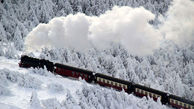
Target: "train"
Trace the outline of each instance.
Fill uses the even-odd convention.
[[[84,79],[86,82],[91,83],[97,84],[104,87],[109,87],[119,91],[125,90],[124,91],[129,94],[134,94],[135,96],[142,97],[149,97],[156,101],[159,99],[163,105],[164,104],[170,105],[173,107],[179,109],[194,109],[194,102],[171,94],[154,89],[138,84],[124,80],[99,73],[98,73],[91,71],[70,66],[61,64],[59,63],[54,63],[48,60],[43,59],[39,59],[27,56],[28,55],[22,55],[21,58],[21,60],[19,64],[20,67],[27,68],[33,67],[34,68],[45,68],[49,71],[62,76],[65,77],[69,77],[77,79],[80,78]]]

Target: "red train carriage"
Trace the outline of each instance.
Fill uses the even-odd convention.
[[[134,94],[140,97],[146,96],[147,98],[148,96],[152,98],[156,101],[158,100],[156,99],[160,99],[163,104],[169,103],[168,102],[168,98],[167,93],[161,92],[161,91],[146,87],[138,84],[134,84],[134,89],[135,87]]]
[[[110,76],[105,75],[97,73],[95,75],[95,82],[100,85],[103,86],[112,87],[113,88],[121,91],[123,88],[126,92],[131,93],[133,88],[130,86],[132,86],[130,82],[115,78],[114,78]]]
[[[55,67],[55,73],[61,75],[62,76],[66,76],[76,78],[82,77],[81,78],[86,80],[88,82],[92,82],[94,77],[93,74],[93,72],[91,71],[81,69],[69,66],[56,63],[55,65],[56,69]]]
[[[194,102],[192,101],[187,100],[180,97],[178,97],[174,95],[169,95],[169,99],[167,100],[169,100],[169,104],[174,107],[177,108],[178,108],[181,109],[179,108],[184,109],[194,109]]]

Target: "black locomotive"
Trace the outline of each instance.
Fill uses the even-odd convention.
[[[150,88],[137,84],[127,81],[116,78],[102,74],[98,73],[94,73],[94,72],[78,68],[72,67],[73,66],[64,65],[57,63],[54,64],[54,63],[47,60],[42,59],[38,59],[26,56],[27,55],[25,55],[21,57],[21,61],[19,64],[20,67],[29,68],[29,67],[38,68],[42,68],[46,67],[48,71],[55,73],[62,76],[74,78],[80,78],[85,79],[88,83],[93,82],[102,86],[106,87],[110,87],[120,91],[123,90],[128,93],[132,93],[137,96],[140,97],[144,97],[144,96],[148,97],[153,98],[153,100],[157,101],[157,99],[160,99],[163,104],[168,104],[176,108],[190,109],[194,109],[194,102],[192,101],[187,100],[183,98],[157,90]]]

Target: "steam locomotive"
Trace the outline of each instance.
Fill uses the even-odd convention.
[[[192,101],[187,100],[183,98],[170,94],[157,90],[147,87],[137,84],[127,81],[109,76],[91,71],[78,68],[70,66],[57,63],[54,63],[44,59],[38,59],[26,56],[27,55],[23,55],[19,64],[20,67],[27,68],[33,67],[34,68],[42,68],[46,67],[48,71],[52,72],[59,75],[66,77],[79,78],[81,77],[83,79],[87,82],[90,83],[92,82],[101,85],[99,86],[109,87],[113,88],[119,91],[123,90],[127,93],[131,94],[132,93],[137,96],[140,97],[144,97],[144,96],[152,98],[156,101],[159,99],[161,100],[162,104],[167,104],[179,109],[179,108],[188,109],[194,109],[194,102]]]

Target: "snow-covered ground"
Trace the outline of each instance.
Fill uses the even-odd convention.
[[[142,98],[142,99],[129,95],[124,92],[118,92],[112,89],[104,88],[97,85],[87,83],[82,80],[75,80],[64,78],[42,69],[27,69],[19,68],[18,64],[21,54],[26,54],[33,57],[41,58],[90,70],[148,86],[156,89],[174,94],[194,101],[194,39],[193,34],[194,2],[190,0],[156,0],[65,0],[8,0],[0,0],[0,93],[0,109],[40,109],[70,109],[75,108],[90,109],[88,108],[97,109],[131,109],[159,109],[170,108],[163,105],[159,102],[155,102],[151,99]],[[32,48],[30,52],[24,51],[29,48]],[[86,47],[88,51],[84,51]],[[36,49],[40,49],[39,53]]]
[[[55,75],[48,71],[43,69],[31,69],[33,68],[28,69],[20,68],[18,65],[19,60],[11,59],[7,59],[4,57],[0,57],[0,104],[1,109],[82,109],[91,109],[89,108],[96,109],[116,109],[120,108],[125,109],[143,109],[141,108],[148,109],[159,109],[170,108],[163,105],[159,102],[155,102],[151,99],[141,98],[136,97],[130,94],[130,95],[124,92],[119,92],[109,88],[104,88],[99,86],[95,84],[89,84],[82,80],[73,80],[69,78],[64,78],[58,75]]]

